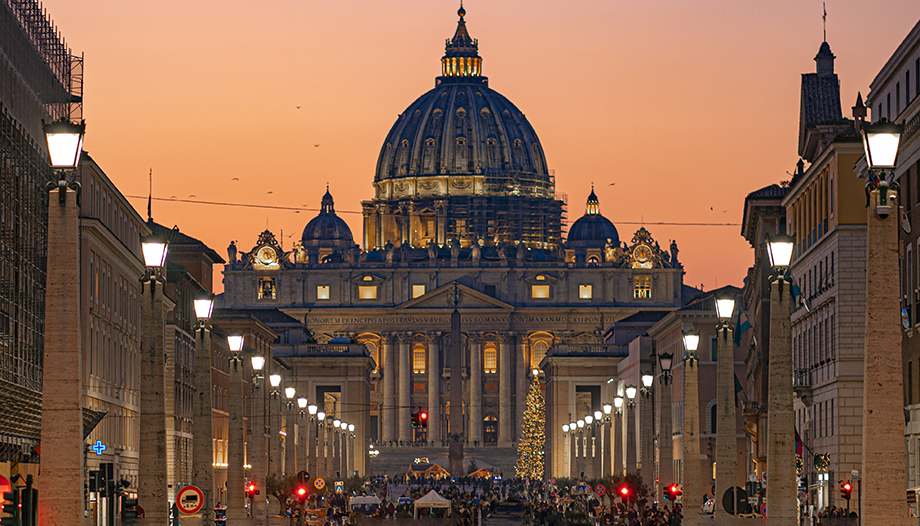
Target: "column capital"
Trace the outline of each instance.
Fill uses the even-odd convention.
[[[468,339],[471,344],[477,344],[477,345],[481,343],[483,335],[481,332],[471,332],[469,333],[468,334]]]
[[[397,332],[393,334],[398,340],[400,344],[408,344],[412,337],[412,332]]]
[[[438,341],[444,333],[441,331],[427,331],[425,334],[429,341],[429,342],[434,343],[438,343]]]
[[[499,339],[503,345],[513,345],[515,341],[521,334],[513,331],[505,332],[499,335]]]

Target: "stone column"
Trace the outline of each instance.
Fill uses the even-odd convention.
[[[205,492],[205,504],[202,510],[203,515],[202,524],[210,524],[213,520],[213,509],[216,504],[214,482],[214,465],[212,414],[211,344],[210,322],[206,320],[196,332],[195,377],[197,394],[194,398],[193,429],[193,452],[192,481]]]
[[[395,357],[393,338],[388,334],[382,335],[383,353],[383,410],[381,414],[383,431],[382,437],[382,441],[386,443],[396,440],[396,423],[398,416],[396,404],[396,373],[397,365]]]
[[[570,431],[570,448],[569,475],[571,478],[575,478],[579,476],[577,457],[577,451],[579,439],[579,433],[577,431]]]
[[[728,516],[722,504],[723,494],[737,485],[737,449],[734,377],[734,349],[732,328],[726,325],[718,330],[717,337],[718,352],[717,361],[717,430],[716,453],[716,475],[714,501],[715,518],[725,520]],[[735,500],[733,515],[738,513],[737,499]]]
[[[470,392],[469,430],[470,430],[468,443],[472,445],[474,443],[482,444],[482,407],[481,396],[482,382],[481,377],[482,373],[481,356],[481,334],[476,333],[469,336]]]
[[[684,418],[683,441],[683,487],[682,492],[688,505],[683,507],[684,521],[683,526],[697,526],[702,521],[701,504],[698,499],[704,494],[700,460],[699,431],[698,362],[694,356],[687,359],[684,364]]]
[[[880,200],[880,190],[871,191],[870,207],[868,213],[865,364],[864,378],[862,464],[862,519],[865,526],[888,525],[906,526],[908,522],[904,508],[904,494],[900,493],[905,486],[906,475],[903,408],[900,402],[903,398],[900,317],[900,307],[897,284],[890,281],[899,273],[898,225],[900,225],[899,200],[896,192],[888,191],[888,204],[893,206],[889,217],[881,220],[875,212]],[[771,358],[775,351],[771,341]]]
[[[255,483],[259,492],[251,503],[252,524],[258,526],[265,525],[267,508],[266,501],[268,497],[266,491],[267,457],[266,430],[268,421],[266,412],[268,407],[267,392],[268,377],[263,375],[262,379],[253,381],[255,388],[251,398],[252,405],[250,414],[251,434],[247,455],[247,459],[251,467],[249,471],[248,479]]]
[[[663,502],[663,495],[669,485],[678,482],[674,479],[673,470],[673,446],[671,416],[671,401],[672,397],[670,380],[660,375],[659,380],[658,399],[659,409],[657,413],[659,418],[658,449],[658,474],[660,494],[658,496],[659,501]]]
[[[592,471],[594,478],[602,478],[603,434],[604,427],[602,421],[595,421],[592,430],[592,439],[593,445],[592,458],[593,462]]]
[[[243,367],[242,362],[237,355],[230,358],[228,405],[229,414],[228,435],[228,456],[226,501],[227,509],[227,526],[246,526],[249,522],[245,512],[244,479],[244,435],[242,377]]]
[[[312,478],[325,478],[327,473],[325,465],[325,451],[326,435],[325,422],[317,418],[316,426],[313,430],[315,433],[315,456],[311,457],[311,463],[313,469],[310,473]]]
[[[283,461],[282,436],[279,432],[281,429],[281,416],[283,404],[282,395],[280,392],[275,393],[273,392],[269,401],[269,428],[267,432],[269,439],[269,469],[268,473],[274,474],[276,477],[280,477],[283,471]]]
[[[511,350],[514,343],[514,335],[510,333],[500,337],[499,372],[499,411],[498,434],[498,447],[510,447],[513,437],[511,429],[511,424],[513,419],[511,399],[511,374],[512,366],[511,357],[512,353]]]
[[[793,373],[791,342],[790,298],[792,286],[784,280],[774,280],[771,285],[771,301],[768,406],[767,465],[768,488],[767,515],[771,521],[782,526],[795,525],[797,514],[797,490],[794,457]],[[899,446],[903,451],[903,428],[900,428]],[[902,408],[898,414],[903,418]]]
[[[165,280],[154,279],[144,282],[142,295],[144,347],[141,354],[141,400],[139,428],[140,434],[138,480],[138,503],[145,511],[145,524],[159,526],[166,523],[168,519],[166,422],[165,399],[165,317],[167,300],[164,293]]]
[[[431,332],[427,334],[429,339],[428,350],[428,416],[428,440],[436,443],[440,441],[440,431],[441,419],[440,400],[441,370],[439,350],[440,332]]]
[[[637,474],[637,449],[636,416],[635,398],[632,402],[627,400],[626,409],[626,470],[627,474]]]
[[[603,429],[604,433],[604,439],[602,465],[602,477],[606,477],[612,475],[612,460],[613,456],[612,439],[612,432],[613,422],[610,415],[606,415]]]
[[[331,473],[332,478],[336,480],[340,480],[342,469],[341,444],[341,433],[340,429],[334,427],[332,430],[332,463],[333,467]]]
[[[622,475],[625,473],[624,466],[623,443],[623,427],[622,422],[624,417],[623,412],[626,408],[619,408],[614,415],[613,436],[614,445],[613,450],[614,454],[613,463],[614,461],[613,475]]]
[[[397,429],[398,427],[398,439],[404,443],[413,441],[411,425],[412,401],[411,397],[412,381],[409,346],[410,333],[398,333],[399,355],[398,402],[399,405]]]
[[[639,409],[639,434],[640,444],[639,451],[642,477],[647,486],[653,493],[657,491],[655,463],[655,452],[654,447],[655,431],[653,414],[654,412],[654,393],[650,392],[641,397]]]
[[[331,480],[334,475],[332,462],[333,452],[333,444],[331,438],[332,423],[330,417],[328,417],[321,431],[323,443],[322,444],[322,456],[321,460],[323,464],[323,473],[326,480]]]
[[[515,410],[515,417],[513,421],[514,430],[513,435],[519,442],[523,436],[523,417],[526,406],[526,396],[528,392],[528,383],[531,372],[530,364],[528,360],[527,351],[527,338],[525,333],[519,333],[518,337],[515,364],[516,364],[515,377],[515,391],[516,395]]]
[[[40,472],[38,486],[42,492],[39,501],[39,525],[44,526],[79,525],[83,519],[83,444],[80,300],[80,253],[76,194],[75,190],[64,189],[57,192],[51,191],[48,204],[48,231],[47,286],[45,296],[45,318],[44,357],[43,384]],[[162,497],[165,506],[165,471],[162,480],[162,494],[146,494],[147,499]],[[63,206],[59,205],[60,191],[64,191],[65,201]],[[165,442],[162,462],[165,470]],[[148,462],[140,466],[148,469],[152,467]],[[162,383],[162,358],[160,368]],[[161,428],[166,424],[161,420]]]
[[[317,448],[316,444],[317,440],[316,435],[316,417],[311,415],[306,423],[306,460],[305,465],[309,467],[306,468],[312,479],[317,475]]]

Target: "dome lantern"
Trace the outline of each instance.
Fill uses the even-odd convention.
[[[466,12],[461,3],[458,13],[459,17],[457,28],[452,39],[446,40],[445,55],[441,60],[443,77],[481,77],[481,59],[478,54],[478,41],[470,37],[465,24],[465,18]]]
[[[586,215],[600,215],[599,206],[599,202],[592,185],[591,192],[588,197],[586,207]]]

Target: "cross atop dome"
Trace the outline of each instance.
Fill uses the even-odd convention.
[[[481,59],[478,54],[478,41],[470,36],[467,30],[465,20],[466,12],[461,3],[458,13],[459,19],[454,36],[446,41],[445,54],[442,60],[442,77],[476,77],[481,76]]]

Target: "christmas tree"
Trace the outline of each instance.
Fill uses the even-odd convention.
[[[530,390],[526,398],[526,405],[523,417],[523,436],[518,445],[518,458],[516,466],[516,476],[520,478],[529,477],[533,480],[542,480],[544,475],[545,416],[545,403],[538,376],[534,374]]]

